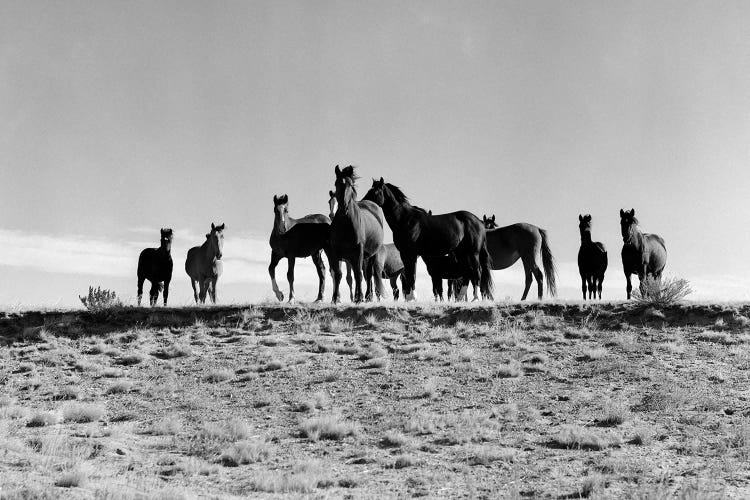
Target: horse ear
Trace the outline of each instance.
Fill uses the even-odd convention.
[[[284,203],[288,203],[288,196],[289,195],[285,194],[281,197],[281,201]]]
[[[580,213],[579,215],[579,222],[582,222],[583,221],[583,217]]]
[[[486,224],[487,219],[486,214],[483,214],[483,222],[485,222]]]
[[[278,203],[278,199],[277,195],[274,195],[273,199],[274,203],[274,205],[277,205]]]
[[[384,183],[385,185],[384,180],[382,176],[381,177],[379,181],[380,185],[384,185]]]
[[[216,227],[217,231],[223,231],[225,228],[225,223],[223,223],[219,226]]]
[[[334,197],[335,195],[335,193],[331,190],[329,190],[329,197]]]
[[[630,214],[632,218],[635,214],[635,212],[634,208],[631,208]]]
[[[495,214],[493,214],[491,218],[491,221],[494,222],[495,222]]]
[[[622,209],[620,209],[620,217],[623,218],[625,214],[625,211]]]
[[[336,164],[335,169],[335,173],[337,178],[341,176],[341,170],[338,164],[337,166]]]
[[[211,224],[211,230],[213,231],[215,230],[215,226],[213,222]]]

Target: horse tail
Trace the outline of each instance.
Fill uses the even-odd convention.
[[[492,267],[491,258],[486,245],[486,239],[482,245],[480,252],[481,277],[480,284],[480,290],[483,297],[493,301],[494,282],[491,271]]]
[[[549,247],[547,233],[544,229],[540,229],[542,240],[542,245],[541,249],[543,266],[546,278],[548,295],[555,297],[557,292],[556,287],[556,273],[557,273],[553,256]]]

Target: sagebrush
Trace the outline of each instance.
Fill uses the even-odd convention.
[[[115,292],[107,289],[103,289],[100,287],[94,288],[93,286],[89,286],[88,296],[79,296],[79,298],[85,307],[89,310],[98,311],[115,307],[122,307],[122,302],[117,297]]]
[[[640,305],[658,307],[670,306],[680,301],[693,292],[689,282],[685,279],[672,277],[661,280],[648,277],[641,282],[639,289],[635,290],[633,296],[635,302]]]

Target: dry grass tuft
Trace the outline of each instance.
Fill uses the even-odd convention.
[[[73,400],[78,399],[79,395],[78,389],[72,386],[67,386],[63,388],[57,393],[53,396],[53,400]]]
[[[311,418],[304,421],[300,424],[300,431],[302,436],[316,442],[320,439],[339,440],[349,436],[356,436],[358,432],[356,424],[344,420],[338,415],[332,415]]]
[[[58,477],[54,484],[59,487],[69,488],[74,487],[80,487],[85,486],[87,481],[87,477],[81,470],[77,469],[73,469],[63,473],[62,475]]]
[[[597,348],[591,348],[583,350],[583,359],[590,361],[598,360],[604,358],[608,353],[607,349],[602,347]]]
[[[175,414],[161,419],[153,423],[144,430],[144,433],[148,434],[161,436],[166,435],[177,435],[182,429],[182,424],[180,420]]]
[[[516,457],[516,451],[512,449],[499,447],[488,445],[469,445],[465,447],[464,452],[467,457],[467,461],[469,465],[475,466],[479,465],[488,466],[495,462],[505,462],[507,463],[514,462]]]
[[[567,425],[562,428],[558,434],[549,444],[551,447],[570,448],[597,450],[602,450],[614,446],[619,446],[622,441],[619,436],[611,435],[606,435],[587,428],[576,425]]]
[[[162,359],[172,359],[182,357],[186,357],[192,355],[192,349],[190,345],[186,343],[174,343],[174,344],[156,351],[152,354],[155,356]]]
[[[273,446],[264,441],[250,441],[244,440],[232,444],[231,446],[222,453],[218,461],[225,466],[235,467],[240,465],[267,461],[273,455]]]
[[[498,367],[494,375],[499,378],[515,378],[521,376],[522,373],[521,366],[518,362],[514,361],[499,366]]]
[[[130,352],[132,353],[123,354],[118,358],[117,363],[126,366],[132,366],[140,363],[144,361],[145,357],[144,355],[138,352]]]
[[[67,422],[86,423],[98,421],[103,417],[105,412],[102,406],[91,404],[84,404],[72,403],[63,407],[62,413],[64,421]]]
[[[649,277],[642,282],[640,287],[634,290],[633,297],[636,304],[643,307],[664,308],[675,304],[693,292],[688,281],[684,279],[676,278],[665,278],[660,281]]]
[[[40,412],[35,414],[34,414],[27,424],[27,427],[41,427],[45,426],[54,425],[59,422],[59,417],[56,415],[49,412]]]
[[[112,384],[106,389],[105,394],[109,395],[114,394],[119,394],[128,392],[132,389],[133,383],[129,381],[123,381],[119,381]]]

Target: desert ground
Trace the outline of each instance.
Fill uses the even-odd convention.
[[[85,311],[6,313],[0,315],[0,498],[263,498],[286,497],[337,498],[741,498],[750,496],[750,305],[681,303],[661,310],[620,303],[582,304],[573,303],[481,304],[471,305],[282,306],[278,305],[184,308],[121,308],[93,313]]]

